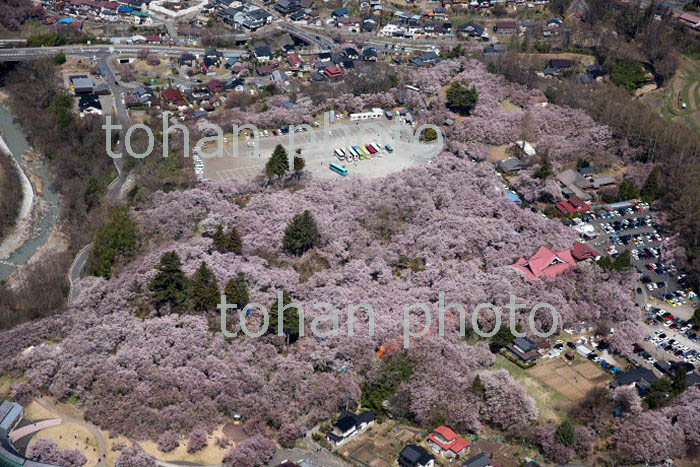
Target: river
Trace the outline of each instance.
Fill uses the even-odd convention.
[[[37,186],[32,186],[35,196],[43,198],[47,206],[47,210],[35,224],[32,233],[27,240],[11,253],[8,259],[0,261],[0,280],[7,280],[17,267],[26,265],[33,256],[48,240],[60,216],[60,201],[59,196],[53,186],[53,178],[49,170],[39,161],[28,161],[25,157],[30,146],[19,123],[5,106],[0,105],[0,132],[6,144],[12,155],[25,172],[29,171],[41,181],[41,193],[37,193]]]

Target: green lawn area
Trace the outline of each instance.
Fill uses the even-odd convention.
[[[567,416],[566,406],[570,403],[568,399],[548,386],[528,374],[528,370],[521,368],[512,362],[500,355],[498,355],[492,369],[506,369],[513,377],[517,381],[526,388],[529,395],[534,399],[539,412],[539,418],[543,420],[550,420],[558,422]]]

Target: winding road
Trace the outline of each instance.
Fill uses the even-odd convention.
[[[100,69],[112,94],[116,116],[121,128],[119,142],[120,147],[119,152],[124,154],[124,135],[130,124],[130,117],[124,103],[126,88],[121,85],[114,72],[109,61],[110,53],[104,51],[94,55],[95,62]],[[68,300],[71,304],[78,296],[80,291],[76,285],[84,270],[92,244],[91,242],[79,251],[68,270],[69,290]],[[122,188],[126,180],[126,176],[123,169],[124,163],[124,158],[114,158],[113,162],[117,172],[117,177],[108,185],[105,195],[106,199],[116,202],[120,201]]]

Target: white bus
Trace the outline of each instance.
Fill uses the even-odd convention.
[[[335,152],[335,154],[339,160],[345,160],[346,156],[346,155],[343,149],[341,148],[336,148],[334,152]]]
[[[353,158],[357,160],[358,157],[359,159],[359,154],[354,148],[350,147],[348,147],[347,150],[348,154]]]

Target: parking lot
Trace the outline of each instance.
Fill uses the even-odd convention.
[[[588,243],[601,253],[616,257],[629,249],[631,254],[630,263],[641,274],[641,283],[636,293],[641,295],[653,297],[674,307],[691,304],[694,295],[687,292],[682,284],[682,277],[678,275],[673,265],[665,265],[661,259],[661,250],[663,246],[663,237],[656,222],[647,205],[642,203],[637,206],[622,208],[601,213],[584,216],[583,220],[588,222],[594,228],[597,237]]]
[[[698,302],[696,295],[684,286],[684,277],[671,265],[664,264],[661,259],[664,237],[647,203],[585,214],[576,224],[588,224],[593,227],[593,239],[587,243],[602,254],[617,258],[628,249],[630,253],[630,264],[640,273],[640,282],[634,291],[637,304],[647,310],[644,322],[640,324],[645,336],[643,341],[631,343],[635,355],[631,360],[633,364],[649,368],[660,374],[657,362],[685,362],[693,365],[700,362],[700,337],[687,322]]]
[[[205,154],[214,152],[214,145],[203,148],[201,162],[195,161],[195,168],[206,180],[223,181],[237,177],[252,178],[262,174],[267,161],[278,144],[285,146],[290,160],[297,154],[306,160],[306,170],[316,177],[327,178],[338,178],[342,176],[329,169],[329,164],[334,161],[345,167],[348,172],[347,176],[367,178],[381,176],[430,161],[436,150],[436,145],[413,143],[413,126],[386,120],[354,121],[337,122],[327,127],[322,127],[276,135],[269,131],[263,132],[256,147],[253,138],[241,136],[235,144],[231,135],[226,135],[224,141],[224,156],[207,158]],[[334,149],[375,143],[381,146],[380,152],[363,160],[341,161],[334,155]],[[393,151],[385,149],[388,144]]]
[[[649,367],[654,365],[657,361],[684,362],[696,365],[700,362],[700,336],[690,325],[686,320],[669,312],[656,308],[647,312],[646,320],[642,327],[646,334],[643,341],[631,344],[636,357],[633,363],[642,363]]]

